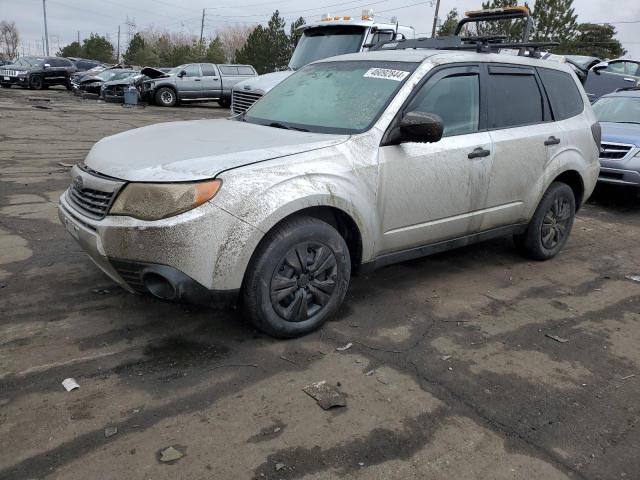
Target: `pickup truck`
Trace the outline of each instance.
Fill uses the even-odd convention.
[[[248,78],[257,76],[255,69],[249,65],[243,65],[200,63],[179,65],[167,72],[151,67],[144,68],[141,73],[148,78],[141,82],[139,86],[141,97],[144,101],[152,101],[161,106],[169,107],[174,106],[181,102],[188,102],[217,101],[221,107],[227,108],[230,104],[232,87],[237,83]]]

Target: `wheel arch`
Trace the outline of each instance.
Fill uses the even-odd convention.
[[[582,204],[584,199],[585,187],[584,179],[577,170],[569,169],[571,170],[566,170],[555,176],[551,183],[556,182],[561,182],[567,184],[572,190],[574,194],[576,205],[576,211],[578,211]]]

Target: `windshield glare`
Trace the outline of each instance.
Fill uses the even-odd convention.
[[[296,70],[315,61],[339,55],[350,53],[355,53],[361,50],[365,29],[364,27],[335,26],[337,27],[319,27],[306,29],[303,33],[289,63],[291,69]]]
[[[109,70],[106,70],[96,75],[96,77],[106,81],[112,79],[116,74],[117,73]]]
[[[418,64],[405,62],[345,61],[341,62],[325,62],[309,65],[286,79],[275,87],[251,107],[243,119],[248,122],[289,128],[322,133],[341,133],[346,134],[363,132],[370,128]]]
[[[25,67],[38,66],[42,65],[44,63],[44,59],[43,58],[31,57],[22,57],[15,63],[17,64]]]
[[[610,97],[602,98],[593,104],[593,109],[600,122],[629,123],[636,123],[640,124],[640,97],[621,97]]]

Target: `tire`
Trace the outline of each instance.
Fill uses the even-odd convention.
[[[12,85],[11,84],[3,83],[1,84],[0,84],[2,88],[11,88]]]
[[[155,93],[154,97],[156,105],[167,107],[174,107],[177,103],[177,97],[176,93],[173,89],[166,87],[160,87]]]
[[[350,281],[351,263],[348,248],[342,236],[330,225],[315,218],[300,216],[285,221],[267,234],[254,254],[246,275],[243,287],[243,307],[248,317],[257,328],[272,336],[280,338],[291,338],[304,335],[320,327],[338,310],[345,296]]]
[[[43,78],[39,75],[32,75],[29,79],[29,88],[36,90],[40,90],[44,88],[44,83]]]
[[[70,80],[67,80],[64,84],[67,91],[71,91],[72,89],[72,85]]]
[[[547,260],[555,257],[567,242],[575,217],[576,206],[574,192],[567,184],[560,182],[553,182],[543,196],[524,234],[514,236],[514,241],[518,249],[524,256],[536,260]]]
[[[219,106],[223,108],[229,108],[231,103],[230,99],[226,98],[221,98],[218,102]]]

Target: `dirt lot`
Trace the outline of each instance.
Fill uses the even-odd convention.
[[[0,90],[0,465],[0,478],[128,479],[327,478],[388,479],[555,479],[640,478],[640,283],[625,277],[640,274],[640,202],[632,192],[602,189],[580,213],[567,248],[557,259],[544,263],[527,262],[515,254],[508,238],[386,268],[369,276],[354,279],[341,315],[319,332],[293,341],[277,341],[256,332],[235,312],[219,312],[132,295],[117,287],[92,264],[57,221],[56,200],[69,181],[67,165],[82,160],[93,143],[106,135],[152,123],[181,119],[223,117],[229,112],[216,106],[134,110],[73,98],[65,90],[34,91]],[[301,388],[319,379],[338,384],[347,396],[347,407],[324,411]],[[160,462],[160,451],[172,445],[185,456],[168,464]],[[60,382],[74,376],[81,388],[67,394]],[[117,427],[117,434],[105,437],[106,427]],[[547,334],[567,339],[566,344],[550,339]],[[354,346],[342,352],[335,349],[349,342]]]

